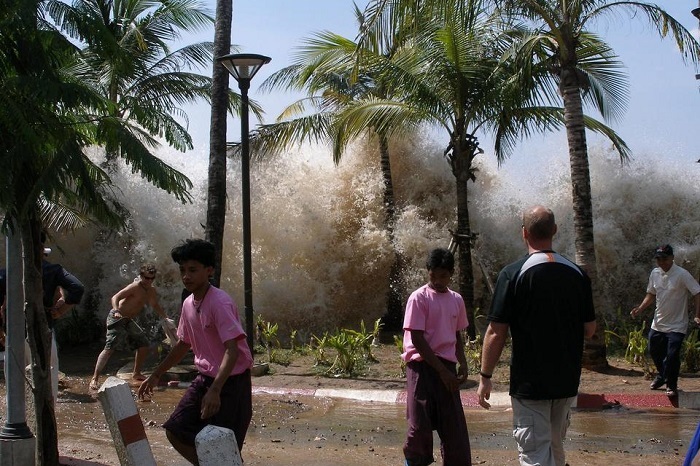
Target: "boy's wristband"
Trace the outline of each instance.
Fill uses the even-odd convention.
[[[481,377],[488,379],[490,379],[492,378],[492,374],[488,374],[481,371],[479,373]]]

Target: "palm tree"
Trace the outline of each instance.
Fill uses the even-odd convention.
[[[21,238],[23,249],[25,312],[27,324],[27,337],[31,351],[34,404],[37,430],[37,457],[39,464],[58,465],[57,433],[50,381],[50,335],[42,303],[40,255],[36,253],[39,245],[40,217],[37,206],[45,200],[64,203],[75,211],[100,216],[109,226],[120,226],[124,221],[104,195],[109,182],[108,176],[91,162],[82,149],[87,145],[96,142],[97,123],[82,118],[85,108],[100,108],[106,103],[90,89],[62,74],[58,68],[74,50],[72,44],[54,30],[44,18],[37,2],[18,1],[7,5],[8,9],[0,22],[0,80],[3,90],[0,100],[0,156],[3,168],[0,178],[3,188],[0,194],[0,209],[4,212],[3,230],[12,229],[13,233]]]
[[[402,275],[404,260],[395,238],[396,210],[391,169],[391,162],[387,132],[367,123],[361,132],[347,133],[342,112],[356,102],[368,99],[389,99],[393,96],[391,86],[379,79],[376,72],[379,67],[389,65],[399,47],[391,38],[376,42],[370,47],[360,49],[354,41],[330,32],[323,32],[314,35],[300,47],[294,64],[270,76],[261,87],[264,91],[282,88],[289,90],[305,90],[309,95],[287,107],[276,123],[262,126],[256,134],[253,144],[259,152],[270,152],[307,141],[325,141],[331,143],[333,162],[339,163],[350,141],[363,134],[368,135],[376,141],[379,151],[379,164],[384,185],[383,201],[385,216],[385,228],[390,242],[394,249],[394,259],[390,273],[386,312],[382,318],[382,329],[388,331],[401,330],[405,284]],[[364,19],[361,11],[355,6],[355,14],[360,25]]]
[[[56,425],[49,380],[50,337],[41,298],[41,274],[39,264],[41,255],[37,253],[42,220],[56,221],[57,206],[63,206],[69,224],[91,218],[110,228],[124,228],[124,210],[111,199],[111,181],[108,174],[90,160],[84,150],[88,146],[122,143],[119,153],[151,182],[184,200],[188,199],[186,179],[141,149],[153,146],[149,131],[166,135],[171,129],[165,122],[162,130],[156,123],[158,114],[148,123],[141,114],[136,117],[115,112],[115,102],[108,100],[90,74],[78,76],[65,70],[80,68],[76,46],[56,29],[57,24],[69,25],[59,5],[16,0],[6,3],[6,14],[0,18],[0,79],[3,89],[0,99],[0,158],[3,168],[0,178],[3,188],[0,194],[0,210],[4,211],[3,230],[11,229],[21,238],[23,248],[25,311],[27,322],[27,336],[31,350],[34,403],[37,420],[37,458],[39,464],[58,465]],[[127,122],[132,117],[142,123],[145,129]],[[46,19],[47,12],[58,14],[52,22]]]
[[[181,105],[201,99],[208,100],[211,78],[186,70],[210,65],[212,60],[211,43],[199,43],[172,50],[170,44],[179,39],[182,32],[194,32],[212,23],[212,19],[196,0],[172,0],[160,2],[137,0],[122,2],[107,0],[76,0],[71,5],[55,0],[47,0],[46,10],[61,30],[84,45],[73,61],[65,67],[65,72],[73,75],[109,101],[110,105],[94,116],[100,123],[100,132],[106,146],[106,166],[113,171],[116,158],[122,158],[136,170],[145,173],[160,173],[158,183],[170,186],[170,191],[183,202],[191,200],[187,191],[192,185],[187,177],[158,159],[152,152],[159,144],[155,137],[163,138],[171,146],[182,151],[193,148],[192,141],[187,129],[187,116]]]
[[[221,257],[226,206],[226,112],[239,112],[240,96],[228,89],[228,72],[212,59],[231,52],[230,37],[232,0],[224,0],[217,5],[217,19],[215,23],[215,42],[202,42],[171,50],[171,44],[179,40],[182,32],[194,32],[211,25],[214,20],[198,0],[169,0],[165,1],[135,0],[120,2],[109,0],[76,0],[70,7],[59,1],[51,0],[50,9],[58,24],[87,45],[70,71],[86,80],[113,103],[108,114],[119,120],[119,124],[113,125],[103,119],[104,133],[111,136],[106,147],[108,169],[113,169],[118,154],[135,167],[144,163],[156,165],[168,176],[169,185],[184,187],[176,195],[184,202],[191,200],[185,190],[192,186],[184,175],[165,164],[150,153],[158,144],[154,136],[163,137],[170,146],[183,151],[192,148],[192,141],[187,129],[188,118],[181,105],[203,99],[211,103],[212,111],[210,142],[210,159],[205,236],[217,246],[215,285],[219,283]],[[213,66],[212,79],[191,70]],[[260,115],[259,107],[252,105],[253,113]]]
[[[214,244],[216,253],[213,282],[214,286],[219,286],[222,268],[223,242],[226,208],[226,177],[227,165],[226,152],[227,108],[228,104],[229,72],[215,60],[213,64],[211,93],[210,148],[208,175],[207,210],[205,233],[206,239]],[[233,9],[233,0],[216,0],[216,16],[214,36],[214,56],[218,58],[231,53],[231,29]]]
[[[604,17],[620,18],[625,13],[632,19],[646,19],[661,37],[672,36],[685,61],[689,61],[697,65],[700,61],[700,45],[682,25],[657,5],[641,1],[595,0],[495,0],[505,15],[524,20],[533,31],[523,39],[514,53],[519,56],[523,67],[543,67],[549,70],[550,85],[557,89],[565,110],[565,123],[570,159],[574,217],[576,260],[588,273],[596,289],[597,269],[594,242],[592,198],[583,107],[587,104],[599,110],[606,121],[620,116],[626,105],[626,82],[621,71],[610,67],[613,51],[603,40],[590,32],[591,24]],[[587,342],[585,364],[590,367],[606,365],[604,339],[599,337],[597,342]]]
[[[387,69],[391,76],[385,77],[389,82],[402,82],[403,98],[392,101],[359,102],[354,110],[384,121],[376,125],[401,128],[400,119],[419,120],[445,129],[450,137],[444,153],[455,177],[457,198],[457,227],[453,237],[458,245],[459,289],[467,307],[469,321],[473,323],[474,281],[471,246],[474,237],[470,226],[468,196],[468,183],[475,180],[473,161],[481,152],[476,132],[507,109],[518,108],[502,92],[501,76],[495,73],[499,63],[499,54],[496,48],[503,41],[498,23],[484,14],[481,1],[454,2],[453,9],[435,10],[427,3],[417,7],[396,2],[370,2],[367,8],[367,17],[361,42],[375,40],[373,36],[386,34],[385,30],[400,27],[412,36],[406,42],[408,49],[402,67]],[[474,339],[476,335],[474,325],[469,326],[469,338]],[[349,116],[355,129],[362,121]]]
[[[498,15],[489,14],[487,2],[479,0],[426,2],[417,8],[414,2],[397,0],[393,2],[372,1],[368,6],[368,20],[364,29],[368,36],[398,24],[405,30],[412,30],[406,23],[413,21],[413,38],[410,42],[415,53],[415,59],[404,61],[413,65],[414,69],[390,70],[395,75],[389,81],[402,83],[405,95],[401,102],[379,101],[357,106],[367,120],[369,112],[392,128],[401,128],[400,119],[419,119],[447,130],[449,140],[445,154],[455,176],[457,195],[457,228],[454,235],[459,247],[459,289],[466,302],[468,312],[473,310],[474,280],[471,251],[472,232],[469,219],[468,182],[474,180],[473,160],[484,151],[479,146],[478,136],[479,132],[491,132],[495,138],[496,155],[500,162],[508,155],[518,140],[534,131],[548,131],[563,124],[564,118],[561,109],[549,106],[534,92],[540,84],[541,77],[533,71],[528,80],[516,79],[519,64],[505,54],[520,31],[511,25],[503,23]],[[610,128],[586,116],[584,125],[607,136],[621,153],[627,153],[627,147]]]

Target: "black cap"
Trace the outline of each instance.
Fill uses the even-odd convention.
[[[674,255],[672,246],[668,244],[665,245],[661,246],[660,246],[655,249],[654,257],[656,258],[673,256]]]

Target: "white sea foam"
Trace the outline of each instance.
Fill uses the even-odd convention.
[[[363,318],[367,324],[382,315],[393,251],[383,225],[383,188],[376,145],[371,140],[351,147],[338,166],[331,164],[327,147],[306,147],[251,165],[254,310],[267,320],[280,323],[283,328],[318,332],[341,325],[355,325]],[[656,244],[670,242],[676,250],[676,260],[697,275],[700,261],[699,166],[693,163],[670,162],[667,154],[637,154],[637,158],[625,166],[601,145],[590,149],[599,275],[609,311],[617,307],[630,308],[642,298],[652,261],[651,252]],[[109,297],[133,279],[141,262],[155,262],[160,271],[157,283],[163,304],[172,316],[178,313],[181,287],[176,267],[169,258],[170,249],[183,238],[202,237],[206,214],[207,154],[180,154],[165,149],[160,154],[166,162],[186,173],[194,183],[193,204],[183,205],[130,171],[130,167],[122,167],[114,179],[121,190],[119,197],[132,213],[127,232],[107,234],[91,231],[56,236],[52,260],[63,263],[87,284],[94,298],[82,306],[96,306],[103,315],[109,307]],[[471,225],[478,237],[475,247],[478,307],[488,306],[488,295],[484,273],[492,280],[501,267],[524,253],[520,232],[521,209],[538,202],[554,208],[559,228],[555,248],[573,258],[574,254],[568,158],[564,147],[560,156],[508,161],[500,168],[487,154],[477,157],[477,182],[469,185]],[[449,244],[449,230],[456,227],[455,182],[439,143],[414,137],[391,145],[397,213],[396,241],[408,264],[405,273],[409,290],[425,282],[424,260],[429,249]],[[227,212],[222,285],[243,308],[242,278],[240,168],[237,162],[229,163]]]

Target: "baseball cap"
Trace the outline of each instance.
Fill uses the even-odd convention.
[[[674,255],[672,246],[668,244],[662,246],[660,246],[655,249],[654,257],[656,258],[663,257],[673,256]]]

